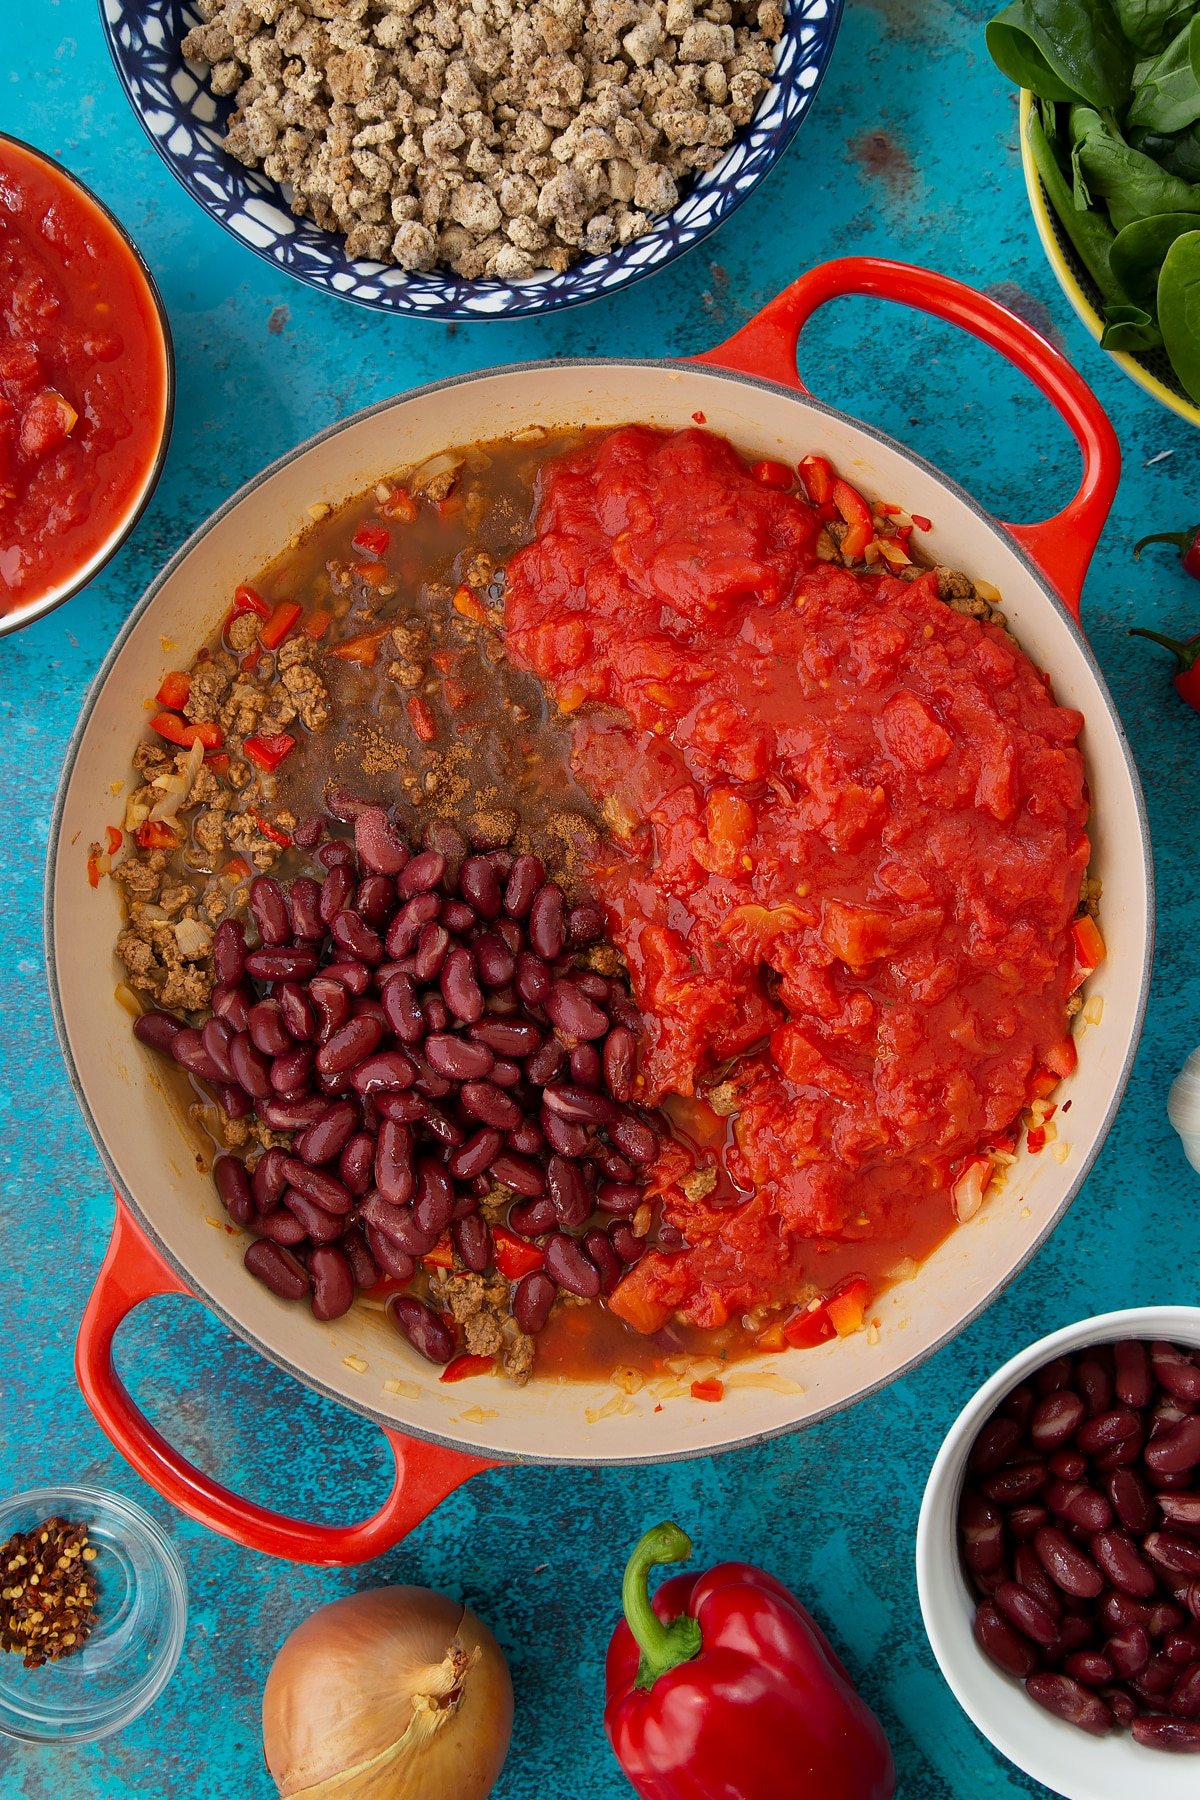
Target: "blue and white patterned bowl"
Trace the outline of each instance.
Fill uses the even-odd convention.
[[[198,16],[179,0],[99,0],[105,31],[118,75],[152,143],[188,192],[219,223],[256,254],[309,285],[377,310],[447,320],[509,319],[554,311],[615,292],[661,267],[706,238],[743,201],[786,149],[816,94],[833,49],[845,0],[789,0],[784,36],[777,48],[775,77],[753,120],[712,170],[699,176],[674,210],[626,248],[581,260],[563,273],[543,272],[514,282],[463,279],[452,272],[414,273],[373,262],[349,260],[341,237],[291,213],[277,184],[223,152],[221,141],[233,101],[214,99],[203,76],[184,61],[179,46]]]

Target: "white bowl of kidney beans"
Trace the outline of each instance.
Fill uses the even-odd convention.
[[[931,1470],[921,1507],[916,1550],[918,1589],[926,1630],[944,1677],[977,1727],[1020,1768],[1070,1800],[1117,1800],[1134,1793],[1169,1800],[1200,1792],[1200,1308],[1161,1306],[1113,1312],[1078,1322],[1034,1343],[999,1370],[960,1412]]]

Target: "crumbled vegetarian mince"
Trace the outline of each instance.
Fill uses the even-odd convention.
[[[509,1283],[501,1276],[484,1277],[462,1271],[455,1272],[438,1270],[430,1279],[430,1299],[439,1310],[450,1313],[463,1328],[465,1347],[468,1354],[490,1356],[501,1354],[505,1373],[518,1384],[526,1383],[532,1370],[535,1353],[534,1341],[516,1326],[512,1316]]]
[[[88,1541],[87,1526],[52,1516],[28,1532],[14,1534],[0,1548],[0,1650],[23,1656],[25,1668],[34,1669],[80,1650],[93,1628],[96,1616],[97,1584],[90,1566],[97,1553]]]
[[[785,16],[780,0],[352,0],[198,0],[203,22],[183,39],[184,56],[211,67],[212,91],[237,98],[224,144],[232,155],[292,188],[292,210],[346,236],[347,254],[423,271],[447,263],[464,277],[510,280],[630,243],[677,203],[681,182],[719,162],[738,130],[750,121],[769,83]]]

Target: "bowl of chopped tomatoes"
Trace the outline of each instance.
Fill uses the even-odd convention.
[[[122,225],[86,186],[48,155],[0,132],[0,286],[8,297],[0,332],[0,633],[15,630],[48,612],[85,586],[128,537],[152,494],[165,459],[173,409],[174,375],[172,344],[165,308],[148,268]]]
[[[86,1397],[115,1443],[168,1499],[231,1537],[286,1556],[344,1562],[378,1553],[477,1469],[508,1461],[648,1462],[727,1450],[820,1420],[896,1378],[964,1328],[1036,1252],[1083,1184],[1119,1106],[1142,1025],[1153,941],[1153,881],[1141,791],[1125,736],[1080,622],[1080,588],[1119,479],[1115,434],[1084,382],[1032,328],[956,281],[876,259],[853,258],[805,275],[727,342],[691,361],[554,361],[451,379],[372,408],[302,444],[232,498],[173,557],[125,626],[80,717],[52,825],[46,896],[49,983],[74,1088],[119,1197],[114,1238],[80,1330],[77,1367]],[[844,292],[900,301],[957,323],[1011,358],[1059,406],[1082,451],[1078,490],[1051,521],[1007,526],[909,449],[809,395],[796,374],[797,340],[814,309]],[[140,1414],[112,1368],[112,1337],[128,1309],[156,1292],[192,1292],[275,1364],[379,1424],[398,1464],[394,1491],[374,1517],[343,1529],[279,1517],[189,1464]],[[477,753],[491,794],[452,839],[427,834],[430,799]],[[246,1129],[219,1154],[182,1152],[179,1123],[196,1112]],[[567,805],[592,823],[570,842],[583,897],[546,882]],[[113,784],[132,756],[138,773],[114,818]],[[538,772],[553,765],[553,805],[536,814]]]

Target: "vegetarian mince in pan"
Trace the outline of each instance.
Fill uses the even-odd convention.
[[[871,1303],[999,1188],[1019,1142],[1054,1153],[1053,1088],[1073,1068],[1078,989],[1103,956],[1089,856],[1080,713],[1064,708],[1010,634],[986,583],[921,562],[913,541],[930,523],[863,497],[821,459],[755,462],[698,428],[536,431],[447,453],[335,508],[315,502],[311,529],[228,599],[220,629],[155,696],[122,824],[91,850],[90,876],[119,882],[128,915],[117,945],[141,1040],[177,1063],[193,1117],[216,1149],[213,1177],[255,1277],[325,1319],[375,1304],[446,1378],[502,1370],[601,1375],[697,1353],[721,1360],[871,1329]]]

